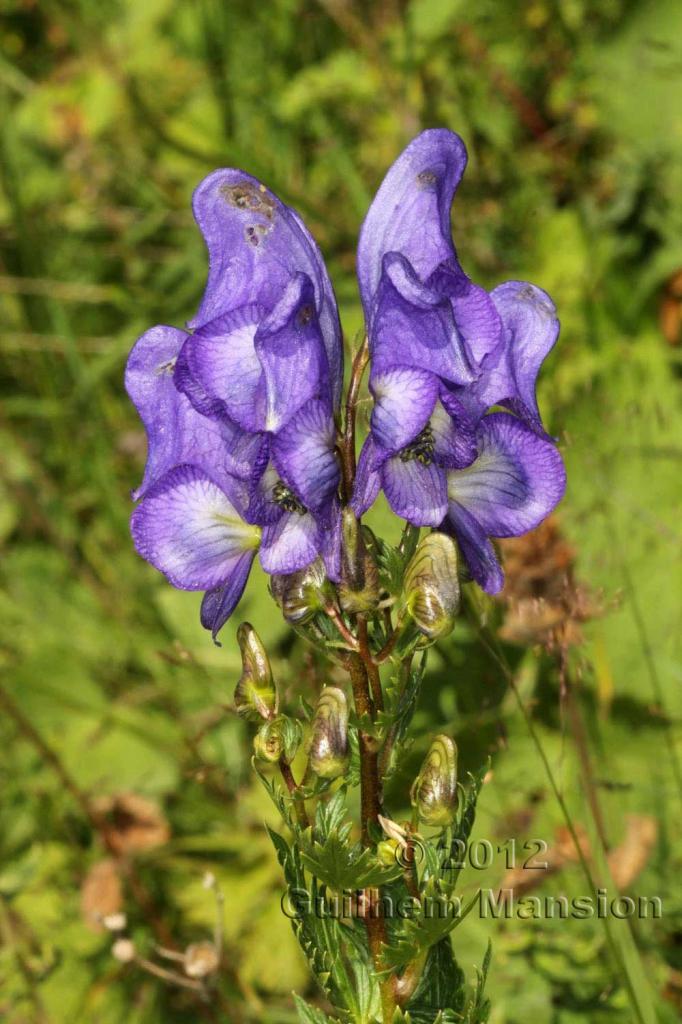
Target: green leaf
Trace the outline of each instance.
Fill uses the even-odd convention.
[[[447,894],[437,880],[430,879],[422,891],[422,904],[417,915],[403,922],[401,928],[394,933],[389,944],[385,948],[383,958],[386,971],[393,971],[406,967],[423,952],[443,939],[459,926],[479,900],[479,892],[475,893],[471,900],[463,908]]]
[[[300,1024],[338,1024],[337,1019],[330,1017],[321,1010],[308,1004],[299,996],[295,993],[293,993],[294,1000]]]
[[[419,1019],[417,1014],[430,1010],[432,1020],[433,1011],[449,1009],[460,1015],[464,998],[464,974],[456,962],[449,937],[445,937],[430,948],[417,988],[407,1007],[415,1016],[415,1020]]]
[[[321,882],[335,890],[366,888],[372,886],[379,886],[397,878],[402,872],[400,865],[385,866],[377,862],[375,852],[369,849],[364,849],[358,844],[351,845],[348,840],[350,824],[338,830],[332,831],[323,842],[312,841],[302,847],[301,856],[304,866]]]
[[[484,1024],[488,1019],[491,1007],[490,1000],[484,996],[484,992],[489,968],[492,956],[492,945],[489,939],[481,969],[477,969],[477,983],[473,997],[466,1008],[464,1018],[467,1024]]]

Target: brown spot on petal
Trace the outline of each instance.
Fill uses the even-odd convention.
[[[245,237],[247,242],[255,248],[257,248],[268,233],[268,229],[263,225],[257,224],[247,226],[245,230]]]
[[[417,181],[421,186],[430,187],[436,184],[438,180],[437,174],[433,170],[427,169],[417,174]]]
[[[239,209],[262,214],[269,220],[273,218],[275,210],[275,201],[271,196],[263,192],[249,181],[241,184],[221,186],[220,191],[229,204]]]

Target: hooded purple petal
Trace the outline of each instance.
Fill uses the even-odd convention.
[[[415,458],[405,459],[398,455],[388,459],[381,468],[382,483],[388,502],[395,513],[416,526],[438,526],[443,520],[447,511],[446,471],[434,463],[424,464]]]
[[[276,307],[260,325],[255,338],[255,349],[263,369],[265,392],[265,414],[264,429],[273,432],[280,430],[307,401],[314,397],[329,397],[329,381],[327,361],[315,310],[312,284],[309,277],[298,273],[289,283]]]
[[[469,468],[448,472],[448,495],[451,503],[465,508],[477,521],[486,535],[496,537],[517,536],[537,526],[554,508],[563,496],[566,480],[562,458],[554,445],[540,437],[514,416],[504,413],[494,413],[482,419],[478,432],[479,457]]]
[[[220,479],[226,474],[247,478],[257,447],[252,439],[229,423],[216,423],[195,411],[186,397],[178,392],[174,382],[174,368],[179,355],[188,338],[185,332],[172,327],[158,326],[149,330],[137,341],[128,359],[125,376],[125,386],[146,428],[148,439],[148,456],[142,485],[132,494],[135,500],[144,495],[153,484],[177,465],[190,462],[202,467]]]
[[[213,639],[217,644],[217,634],[235,609],[242,595],[246,585],[255,553],[254,551],[249,551],[238,557],[234,563],[229,577],[223,585],[206,593],[202,599],[200,617],[202,626],[211,631]]]
[[[320,547],[317,522],[310,513],[287,512],[282,515],[278,522],[264,528],[260,554],[261,565],[266,572],[272,575],[289,574],[305,567],[317,557]]]
[[[384,255],[390,252],[402,252],[422,280],[427,279],[437,265],[454,255],[450,227],[450,209],[454,194],[467,162],[466,148],[460,137],[445,129],[432,129],[423,132],[409,144],[388,171],[374,199],[362,226],[358,248],[357,267],[361,296],[367,321],[371,322],[374,300],[381,275]]]
[[[336,433],[329,404],[315,399],[305,405],[272,440],[272,458],[281,478],[293,491],[306,508],[316,510],[327,504],[338,488],[340,476],[339,467],[335,452]]]
[[[476,370],[465,345],[464,334],[455,319],[454,310],[450,297],[420,282],[404,255],[393,253],[385,257],[383,271],[378,289],[370,333],[370,349],[374,371],[380,371],[399,364],[421,368],[457,385],[468,384],[476,378]]]
[[[377,497],[381,488],[381,471],[377,468],[378,450],[370,434],[366,439],[361,450],[357,465],[353,494],[350,504],[355,514],[359,519],[373,504]]]
[[[205,239],[209,256],[208,282],[197,314],[188,324],[196,328],[237,307],[256,303],[270,309],[276,305],[293,275],[303,272],[311,279],[314,291],[314,302],[328,359],[334,401],[338,402],[342,381],[342,342],[335,296],[319,249],[299,216],[256,179],[237,169],[222,169],[211,173],[196,189],[193,198],[194,215]]]
[[[473,579],[489,594],[497,594],[504,586],[504,575],[493,546],[483,529],[474,516],[464,506],[451,502],[448,515],[449,523],[445,526],[450,528],[456,537],[461,551]]]
[[[151,488],[131,517],[131,530],[138,553],[168,577],[175,587],[187,590],[210,590],[224,585],[231,577],[237,563],[245,553],[256,551],[261,530],[244,522],[235,504],[241,505],[244,498],[242,485],[235,481],[230,497],[202,470],[194,466],[184,465],[174,469]]]
[[[371,387],[375,402],[371,417],[371,428],[375,441],[388,452],[396,452],[411,442],[427,424],[438,396],[439,386],[437,378],[427,371],[403,366],[395,366],[391,369],[372,374]]]

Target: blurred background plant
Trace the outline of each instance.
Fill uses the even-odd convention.
[[[679,385],[682,326],[682,8],[676,0],[480,0],[397,0],[149,1],[4,0],[0,28],[0,335],[2,404],[0,410],[0,1017],[11,1024],[295,1021],[291,989],[305,990],[307,971],[280,905],[280,873],[262,822],[273,813],[249,770],[250,741],[243,723],[223,708],[241,671],[234,620],[215,649],[198,624],[198,597],[174,591],[134,554],[128,535],[129,491],[141,477],[143,433],[122,390],[122,368],[133,339],[154,321],[182,325],[195,308],[205,278],[205,253],[188,208],[192,187],[215,166],[239,166],[260,177],[304,215],[330,263],[348,336],[362,325],[354,274],[354,245],[361,219],[387,166],[421,127],[443,124],[463,134],[471,163],[454,208],[455,235],[465,269],[485,285],[510,277],[533,280],[552,294],[562,318],[562,337],[541,378],[541,408],[562,441],[570,482],[561,517],[533,537],[504,546],[510,582],[500,603],[476,607],[433,657],[416,717],[420,737],[388,789],[406,792],[434,731],[456,736],[462,772],[479,770],[491,754],[496,785],[482,788],[474,837],[499,845],[542,838],[549,846],[551,871],[538,878],[538,893],[586,895],[575,840],[601,878],[607,871],[623,891],[662,897],[664,918],[620,924],[611,942],[600,921],[467,921],[455,933],[460,964],[481,963],[490,936],[496,953],[488,984],[493,1022],[634,1021],[632,988],[648,983],[659,1018],[674,1020],[682,1004],[682,905],[676,880],[681,867],[679,482],[682,436]],[[336,682],[333,669],[289,637],[261,580],[240,607],[269,646],[286,705]],[[527,886],[528,877],[505,878],[507,857],[496,854],[485,870],[464,869],[463,886]],[[182,956],[181,986],[130,961],[158,961],[155,945]],[[226,899],[220,971],[205,953],[216,925],[216,892]]]

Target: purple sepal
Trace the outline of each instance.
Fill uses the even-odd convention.
[[[212,637],[216,645],[220,646],[217,640],[217,634],[231,615],[241,598],[247,582],[255,552],[247,552],[237,559],[233,566],[231,576],[224,585],[213,590],[206,592],[201,602],[200,619],[203,627],[211,631]]]
[[[302,272],[311,279],[314,290],[314,302],[328,360],[334,402],[338,403],[343,378],[341,333],[335,296],[324,262],[315,241],[299,216],[255,178],[238,169],[219,169],[205,178],[194,192],[193,207],[195,218],[204,236],[209,256],[209,271],[207,285],[197,314],[187,325],[195,329],[240,306],[257,303],[271,310],[277,303],[294,275]]]
[[[466,148],[459,136],[445,129],[431,129],[423,132],[412,141],[389,169],[371,205],[360,232],[357,260],[358,280],[367,323],[371,322],[375,298],[382,271],[384,254],[391,252],[401,253],[410,263],[421,280],[426,280],[440,263],[455,255],[450,232],[450,206],[467,162]]]

